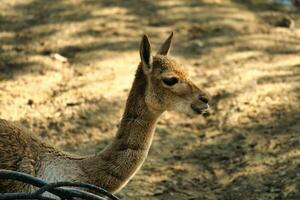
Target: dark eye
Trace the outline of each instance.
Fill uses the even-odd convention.
[[[162,80],[164,83],[165,84],[169,86],[172,86],[176,84],[177,82],[178,84],[178,78],[174,77],[170,77],[172,78],[163,78]]]

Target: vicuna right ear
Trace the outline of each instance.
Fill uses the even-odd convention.
[[[148,38],[145,34],[142,38],[140,45],[140,56],[143,67],[144,73],[150,73],[152,70],[152,63],[151,46]]]
[[[159,55],[166,55],[164,56],[168,55],[171,45],[173,36],[173,32],[171,32],[171,34],[169,36],[164,42],[161,46],[157,53]]]

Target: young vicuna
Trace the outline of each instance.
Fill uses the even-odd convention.
[[[152,140],[155,127],[159,116],[165,111],[173,110],[193,115],[201,114],[205,113],[208,108],[208,99],[206,94],[196,86],[188,77],[184,70],[173,60],[167,57],[173,35],[172,33],[162,45],[156,55],[152,56],[151,46],[146,35],[143,36],[140,46],[140,54],[141,62],[137,69],[135,77],[127,102],[124,114],[120,124],[120,127],[113,141],[102,151],[95,156],[87,157],[76,157],[62,152],[42,142],[30,133],[9,122],[4,120],[0,120],[0,168],[24,172],[41,178],[48,182],[61,181],[80,181],[90,183],[104,188],[113,193],[121,189],[134,175],[139,169],[145,160],[147,156]],[[32,189],[21,183],[1,180],[0,185],[0,192],[27,191]]]

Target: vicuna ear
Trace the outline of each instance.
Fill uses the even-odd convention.
[[[151,46],[148,38],[145,34],[142,38],[140,45],[140,56],[143,67],[144,72],[146,73],[150,73],[152,70],[152,63]]]
[[[171,32],[171,34],[169,36],[164,42],[161,46],[157,53],[159,55],[167,55],[170,49],[171,44],[173,36],[173,32]]]

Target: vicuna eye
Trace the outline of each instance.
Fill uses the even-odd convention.
[[[163,78],[162,80],[164,83],[165,84],[169,86],[172,86],[176,84],[177,82],[178,84],[178,78],[174,77],[170,77],[172,78]]]

